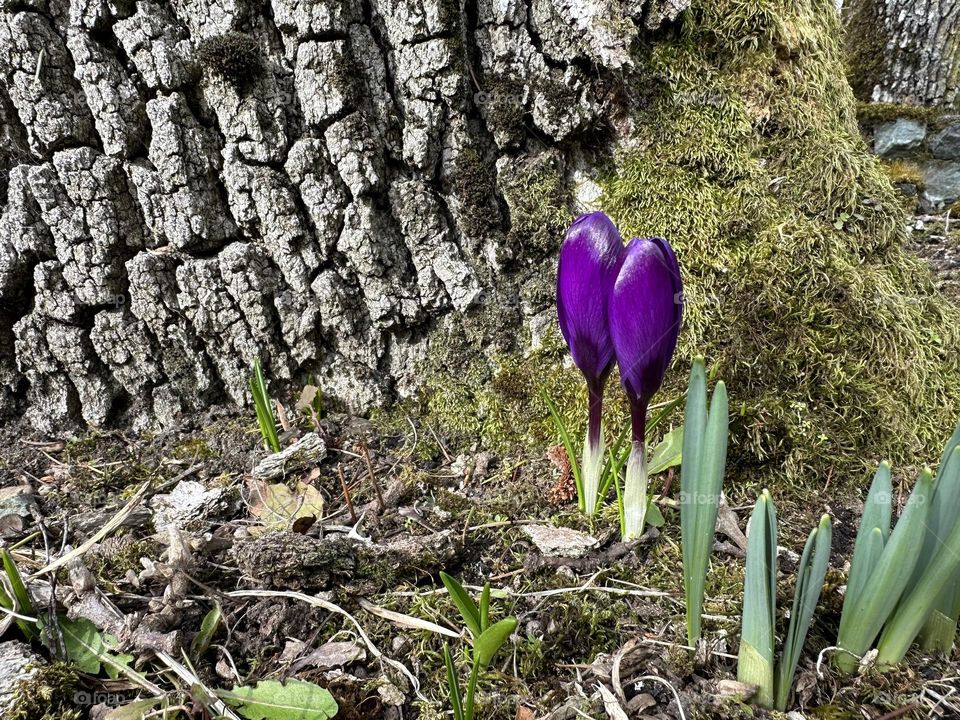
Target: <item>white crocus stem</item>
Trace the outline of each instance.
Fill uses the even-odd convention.
[[[598,441],[596,445],[591,444],[588,431],[584,444],[582,467],[583,494],[585,511],[588,516],[594,515],[599,502],[599,488],[604,462],[604,441],[601,427]]]
[[[623,497],[624,509],[624,533],[623,540],[628,541],[640,538],[643,534],[647,507],[647,492],[648,478],[644,443],[634,439],[627,464]]]

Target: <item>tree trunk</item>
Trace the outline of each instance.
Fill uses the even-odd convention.
[[[432,332],[459,332],[459,317],[485,302],[503,305],[502,326],[516,330],[551,304],[545,294],[518,306],[515,295],[554,248],[566,217],[566,197],[560,195],[573,153],[556,149],[562,143],[575,150],[617,103],[610,88],[643,21],[652,27],[677,14],[682,2],[536,2],[353,0],[176,0],[172,3],[122,0],[30,0],[4,3],[0,22],[0,117],[5,137],[0,156],[0,198],[6,203],[0,231],[0,374],[7,410],[25,401],[35,422],[48,429],[80,418],[97,426],[126,414],[135,422],[172,418],[223,398],[244,403],[250,363],[260,355],[273,379],[317,377],[329,395],[366,408],[410,387]],[[529,204],[532,180],[554,187],[555,217],[518,237],[516,205]]]
[[[955,0],[846,0],[842,9],[846,33],[846,44],[850,67],[849,77],[856,96],[862,101],[934,106],[951,108],[955,105],[960,84],[960,3]]]

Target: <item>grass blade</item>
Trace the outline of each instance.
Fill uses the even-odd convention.
[[[0,587],[0,603],[24,615],[34,616],[34,609],[28,591],[8,549],[5,547],[0,550],[0,556],[4,572],[8,578],[13,597],[11,598],[6,597],[6,593]],[[22,619],[17,619],[16,624],[28,639],[38,637],[34,624]]]
[[[554,403],[545,390],[541,385],[540,391],[559,434],[569,460],[577,491],[579,510],[585,511],[585,501],[581,471],[570,435]]]
[[[489,625],[490,586],[489,582],[485,582],[481,595],[479,612],[481,633],[486,630]]]
[[[464,713],[455,669],[453,663],[448,643],[444,642],[444,657],[450,700],[454,715],[454,720],[464,720]]]
[[[276,421],[270,405],[269,395],[259,358],[254,361],[253,374],[250,381],[250,387],[253,398],[258,424],[266,447],[273,452],[279,452],[281,448],[277,432]]]
[[[811,531],[804,548],[798,569],[798,574],[788,632],[784,642],[784,648],[777,668],[775,708],[781,711],[785,711],[800,655],[818,603],[829,564],[832,540],[832,524],[829,515],[823,515],[818,526]]]

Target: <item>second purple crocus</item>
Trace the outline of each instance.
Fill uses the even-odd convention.
[[[660,387],[676,346],[682,315],[682,282],[676,257],[669,243],[661,238],[634,238],[627,246],[608,304],[609,328],[620,373],[621,383],[629,399],[632,422],[632,446],[626,470],[624,490],[624,540],[636,539],[643,534],[647,504],[647,480],[645,434],[647,409],[651,399]]]

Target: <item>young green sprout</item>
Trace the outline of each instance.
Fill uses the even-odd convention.
[[[776,609],[777,555],[777,531],[776,510],[768,491],[764,490],[755,506],[750,525],[745,575],[741,641],[738,662],[738,680],[757,686],[756,704],[785,711],[802,649],[818,602],[829,563],[832,535],[832,525],[829,516],[823,515],[818,526],[811,531],[805,544],[797,571],[797,580],[788,629],[779,663],[775,666],[774,653]]]
[[[472,638],[472,666],[465,699],[462,698],[456,671],[448,643],[444,643],[444,658],[451,703],[455,720],[474,720],[475,694],[480,672],[488,667],[496,653],[516,629],[517,621],[515,617],[507,617],[491,625],[489,619],[490,591],[490,583],[485,584],[481,593],[479,607],[458,581],[441,571],[440,576],[460,614],[463,621]]]
[[[891,533],[892,493],[890,466],[882,462],[877,471],[869,491],[856,541],[841,617],[837,641],[840,651],[835,656],[835,665],[844,672],[852,672],[870,649],[906,590],[915,571],[922,549],[930,514],[934,478],[928,468],[922,472],[899,519]]]
[[[694,646],[701,638],[701,620],[706,576],[715,530],[726,460],[729,415],[727,395],[723,382],[718,382],[708,409],[706,372],[703,357],[698,357],[694,361],[690,377],[684,421],[680,498],[681,529],[684,583],[686,604],[688,645]]]
[[[259,428],[266,448],[272,452],[279,452],[281,448],[271,402],[259,358],[254,361],[252,377],[249,382],[254,404]]]

